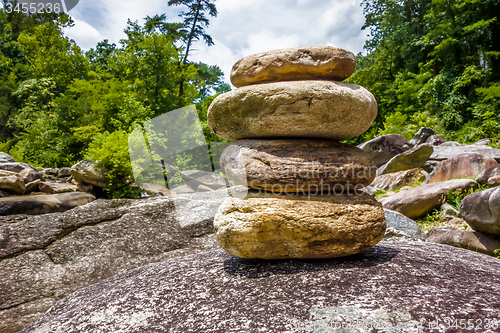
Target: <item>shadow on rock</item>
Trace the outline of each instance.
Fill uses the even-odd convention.
[[[268,277],[274,275],[283,275],[340,269],[353,268],[357,267],[359,268],[375,266],[392,260],[400,251],[393,248],[382,246],[376,246],[358,254],[345,257],[325,259],[314,259],[270,260],[248,259],[241,258],[234,256],[224,261],[224,269],[228,274],[236,276],[244,276],[248,278],[257,278]]]

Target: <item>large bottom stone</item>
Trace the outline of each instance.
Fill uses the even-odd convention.
[[[374,246],[383,238],[386,227],[384,212],[380,203],[368,195],[316,196],[312,197],[304,196],[274,195],[254,192],[243,198],[229,198],[221,205],[214,219],[214,224],[218,241],[222,248],[231,254],[244,258],[274,259],[295,258],[328,258],[345,256],[355,254]]]

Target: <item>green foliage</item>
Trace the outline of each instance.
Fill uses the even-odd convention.
[[[495,251],[494,249],[494,253],[497,259],[498,257],[500,260],[500,249],[496,249]]]
[[[106,190],[109,196],[114,199],[127,197],[128,198],[139,198],[141,190],[133,187],[133,176],[128,147],[128,134],[121,130],[117,130],[111,133],[105,132],[94,135],[85,154],[85,157],[98,161],[97,169],[106,170],[106,174],[110,181],[110,186]]]

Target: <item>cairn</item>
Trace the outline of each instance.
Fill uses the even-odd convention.
[[[237,89],[221,95],[214,100],[208,111],[208,125],[217,136],[234,142],[223,153],[220,160],[222,169],[233,183],[249,187],[248,193],[244,198],[232,197],[226,199],[215,216],[214,224],[218,241],[222,248],[231,254],[245,258],[275,259],[296,258],[330,258],[355,254],[374,246],[383,238],[386,226],[382,205],[372,196],[362,191],[376,176],[376,169],[368,155],[356,147],[339,142],[358,136],[367,130],[377,115],[377,105],[373,95],[361,86],[342,82],[354,72],[355,58],[351,52],[327,46],[316,46],[276,50],[247,57],[234,64],[231,74],[231,81]]]

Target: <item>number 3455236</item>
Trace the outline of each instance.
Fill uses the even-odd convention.
[[[4,10],[8,13],[16,12],[26,14],[50,13],[56,13],[58,14],[64,11],[60,3],[19,3],[15,4],[11,3],[7,3]]]

